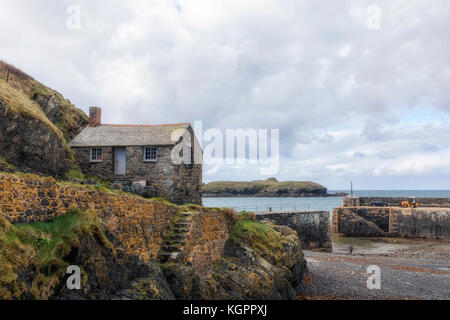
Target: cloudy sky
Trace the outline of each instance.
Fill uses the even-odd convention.
[[[450,29],[450,2],[446,0],[421,1],[409,0],[364,1],[244,0],[111,0],[49,1],[1,0],[0,5],[0,58],[22,69],[40,81],[57,90],[86,112],[91,105],[102,106],[104,123],[153,124],[202,120],[204,128],[280,129],[280,168],[276,177],[280,180],[314,180],[332,189],[347,188],[350,179],[358,189],[450,189],[450,45],[448,33]],[[225,165],[217,170],[205,169],[204,180],[239,180],[268,178],[260,174],[260,165]]]

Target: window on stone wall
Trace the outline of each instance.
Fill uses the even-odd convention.
[[[144,161],[156,161],[157,159],[157,148],[155,147],[145,147],[144,150]]]
[[[90,157],[90,161],[93,162],[101,162],[102,160],[102,148],[91,148]]]

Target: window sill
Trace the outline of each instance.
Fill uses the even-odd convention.
[[[91,160],[88,162],[93,163],[100,163],[104,161],[102,160]]]
[[[155,159],[157,160],[145,160],[142,162],[156,162],[159,160]]]

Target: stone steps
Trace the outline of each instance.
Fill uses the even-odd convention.
[[[186,233],[188,231],[188,227],[186,226],[182,227],[174,227],[172,230],[176,233]]]
[[[163,246],[163,247],[166,246],[174,246],[181,247],[185,245],[185,241],[177,240],[165,240]]]
[[[172,234],[174,235],[170,235],[165,238],[168,241],[180,241],[186,239],[186,234]]]
[[[175,228],[180,228],[189,227],[190,225],[190,223],[182,222],[184,223],[179,222],[174,224]]]
[[[180,215],[186,217],[190,217],[194,216],[194,213],[188,212],[184,212],[180,213]]]
[[[183,247],[182,246],[172,245],[164,245],[162,248],[163,252],[173,253],[176,252],[181,252],[183,251]]]
[[[158,255],[158,259],[160,263],[175,262],[177,262],[181,260],[184,256],[182,252],[171,252],[173,253],[165,252],[160,252]]]
[[[189,230],[191,223],[192,217],[196,214],[189,212],[181,212],[175,217],[173,225],[164,237],[164,241],[160,251],[158,255],[158,259],[160,263],[166,263],[177,262],[181,261],[184,257],[184,247],[186,243],[186,235]]]

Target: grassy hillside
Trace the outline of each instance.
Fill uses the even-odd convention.
[[[12,111],[37,119],[49,125],[55,131],[64,136],[67,141],[73,138],[73,131],[78,129],[80,126],[85,126],[88,122],[88,116],[81,110],[76,108],[70,101],[66,99],[58,92],[44,85],[25,73],[11,65],[0,60],[0,99],[13,109]],[[49,119],[39,103],[47,103],[50,99],[57,109],[52,112],[53,122]],[[6,80],[8,70],[9,68],[9,78],[7,83]]]
[[[102,240],[104,244],[110,246],[100,229],[98,218],[95,214],[81,212],[73,209],[71,212],[50,222],[13,225],[0,215],[0,299],[46,299],[56,291],[60,282],[64,278],[68,264],[64,259],[78,242],[78,234],[85,233]]]
[[[80,110],[76,108],[58,92],[44,85],[13,66],[0,61],[0,156],[6,161],[16,166],[18,170],[59,177],[63,177],[67,171],[74,167],[74,157],[72,151],[67,143],[88,124],[88,117]]]
[[[279,195],[288,194],[292,195],[311,194],[317,194],[326,195],[327,189],[321,185],[310,181],[291,181],[279,182],[275,179],[271,178],[264,181],[260,180],[248,182],[224,181],[212,182],[203,186],[203,193],[207,194],[224,195],[228,194],[243,195]]]
[[[9,82],[6,82],[4,79],[0,79],[0,100],[10,107],[9,111],[20,114],[26,117],[36,119],[44,123],[54,131],[61,139],[65,140],[63,133],[47,118],[45,114],[37,103],[31,100],[25,93]]]

